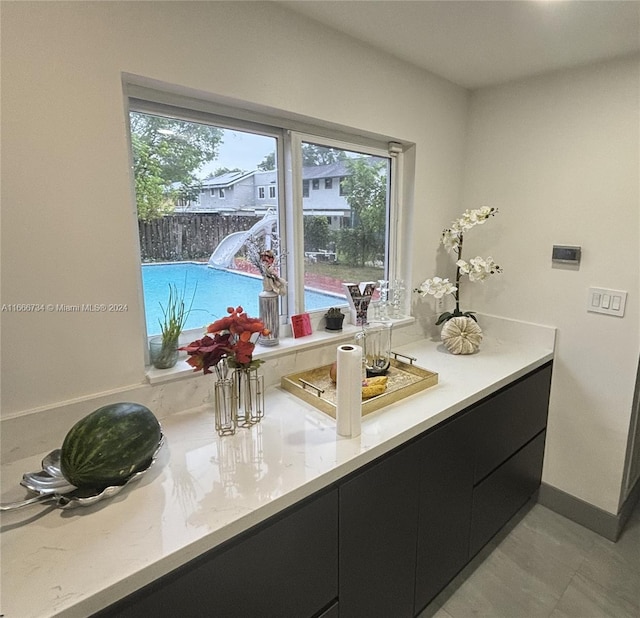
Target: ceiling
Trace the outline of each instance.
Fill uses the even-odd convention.
[[[297,0],[279,2],[289,9],[318,21],[354,38],[470,89],[497,84],[551,71],[584,65],[640,51],[640,0],[363,0]]]

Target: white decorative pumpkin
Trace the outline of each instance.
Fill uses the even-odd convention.
[[[478,350],[483,337],[482,331],[476,321],[470,317],[462,316],[452,318],[448,320],[443,327],[441,333],[441,339],[446,349],[453,354],[472,354]]]

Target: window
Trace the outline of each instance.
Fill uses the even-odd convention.
[[[269,244],[285,258],[280,262],[280,274],[289,281],[287,296],[281,297],[281,322],[286,323],[288,315],[347,304],[343,282],[389,279],[390,189],[393,177],[392,157],[383,141],[376,145],[345,141],[343,131],[340,140],[225,116],[138,99],[130,99],[130,121],[144,297],[148,336],[158,333],[159,306],[166,304],[170,284],[185,292],[186,302],[193,298],[192,311],[184,330],[196,329],[224,315],[228,305],[242,305],[250,315],[258,316],[258,296],[262,285],[245,249],[250,239]],[[225,182],[225,187],[217,187],[219,199],[228,198],[224,205],[209,199],[200,187],[214,182]],[[310,185],[318,190],[323,179],[325,189],[333,188],[333,178],[339,178],[339,192],[322,192],[308,203]]]

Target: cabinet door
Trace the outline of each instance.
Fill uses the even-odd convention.
[[[551,377],[551,365],[549,364],[509,386],[470,411],[471,420],[474,425],[476,460],[474,478],[474,482],[478,483],[503,462],[546,427]]]
[[[336,599],[338,590],[337,563],[337,490],[332,490],[291,511],[222,551],[217,551],[195,560],[98,615],[137,618],[141,616],[195,618],[210,616],[225,618],[271,617],[276,618],[302,618],[314,616]]]
[[[418,441],[420,452],[420,473],[421,477],[415,596],[415,614],[421,611],[449,582],[464,566],[468,559],[473,483],[473,459],[469,445],[469,430],[468,415],[463,415]]]
[[[339,490],[339,525],[340,529],[339,552],[339,601],[341,618],[390,618],[413,617],[418,500],[417,451],[413,444],[386,457],[381,461],[344,483]]]

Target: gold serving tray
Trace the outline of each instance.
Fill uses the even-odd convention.
[[[412,364],[414,359],[408,357],[410,362],[406,363],[395,358],[391,360],[391,364],[388,373],[387,390],[382,394],[363,401],[362,410],[362,417],[383,407],[438,384],[438,374]],[[317,368],[284,376],[281,380],[281,387],[335,419],[336,415],[336,386],[329,377],[330,364]]]

